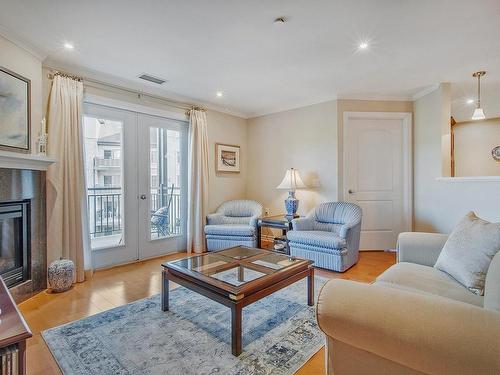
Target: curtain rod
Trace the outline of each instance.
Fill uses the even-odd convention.
[[[60,75],[64,77],[67,77],[81,81],[87,86],[92,87],[99,89],[104,89],[100,86],[105,86],[104,91],[107,87],[133,94],[138,96],[139,100],[142,97],[148,97],[153,99],[162,101],[168,103],[169,106],[187,111],[187,113],[191,110],[207,111],[202,107],[193,104],[181,102],[165,98],[161,96],[127,88],[123,86],[109,83],[91,78],[80,76],[73,75],[61,72],[53,68],[47,67],[54,72],[48,73],[48,77],[51,81],[55,75]],[[107,91],[112,92],[111,89]]]

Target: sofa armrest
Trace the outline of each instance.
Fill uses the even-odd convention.
[[[302,218],[292,219],[292,226],[293,230],[300,231],[310,231],[314,230],[314,220],[306,217]]]
[[[500,336],[500,313],[438,296],[426,295],[382,286],[365,284],[344,280],[331,280],[325,284],[318,299],[317,312],[318,323],[322,331],[331,338],[424,373],[429,374],[487,374],[500,373],[500,345],[496,345]]]
[[[397,246],[397,256],[398,262],[406,262],[419,264],[433,267],[448,237],[448,234],[415,232],[407,232],[399,234]]]

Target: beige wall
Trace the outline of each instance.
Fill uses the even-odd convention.
[[[339,140],[343,139],[343,122],[344,112],[409,112],[409,113],[413,112],[413,102],[405,101],[381,101],[341,99],[338,102],[337,110],[338,122],[338,134]],[[339,155],[338,160],[339,182],[338,190],[339,192],[339,199],[342,199],[343,183],[343,142],[339,141]]]
[[[24,49],[17,46],[8,40],[0,36],[0,66],[8,69],[22,76],[31,80],[31,129],[31,152],[36,153],[37,140],[39,135],[40,124],[42,117],[42,76],[41,78],[42,66],[41,61],[36,57]]]
[[[209,166],[210,170],[209,181],[210,190],[209,203],[209,208],[211,212],[215,211],[218,206],[224,201],[234,199],[242,199],[246,197],[246,191],[248,167],[248,161],[250,157],[247,144],[247,120],[226,114],[214,111],[207,111],[209,147]],[[220,143],[240,146],[240,173],[222,173],[216,174],[215,169],[215,143]]]
[[[458,179],[437,180],[442,176],[442,139],[444,123],[449,121],[450,102],[446,87],[441,86],[439,89],[419,99],[414,102],[414,228],[418,231],[432,231],[449,233],[457,223],[468,211],[473,210],[480,216],[493,221],[500,221],[500,182],[488,181],[465,181]]]
[[[300,200],[299,213],[305,214],[317,204],[324,201],[337,200],[338,195],[337,186],[337,155],[338,151],[337,134],[337,104],[335,100],[323,103],[254,118],[248,120],[248,143],[249,155],[247,185],[246,193],[248,198],[257,200],[270,209],[272,214],[284,213],[284,201],[288,192],[275,189],[284,177],[286,169],[293,167],[299,170],[304,181],[310,188],[297,191],[296,197]]]
[[[455,176],[500,176],[500,162],[493,159],[491,152],[493,148],[500,145],[500,118],[495,118],[486,120],[457,123],[454,127],[454,138],[455,146],[454,150],[455,164]]]

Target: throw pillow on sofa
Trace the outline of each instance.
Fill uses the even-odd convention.
[[[470,290],[470,291],[481,296],[484,292],[485,278],[491,261],[495,255],[500,249],[500,223],[491,223],[485,220],[478,218],[473,212],[469,212],[460,222],[450,235],[441,252],[436,262],[434,267],[448,274]]]

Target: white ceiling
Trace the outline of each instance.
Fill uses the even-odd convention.
[[[143,1],[119,0],[0,0],[0,23],[2,29],[37,47],[46,58],[46,65],[97,72],[109,80],[120,80],[138,88],[137,75],[146,72],[170,80],[161,89],[145,85],[145,90],[170,96],[188,97],[201,103],[211,103],[219,107],[248,117],[320,102],[338,97],[394,99],[410,98],[427,87],[443,81],[468,82],[473,71],[483,69],[488,71],[483,87],[500,82],[500,1],[496,0],[335,0],[147,0]],[[357,45],[364,39],[371,41],[369,51],[357,51]],[[274,24],[273,19],[281,15],[288,19],[287,24]],[[67,51],[61,46],[66,41],[74,43],[75,51]],[[225,92],[222,98],[215,97],[218,90]]]

